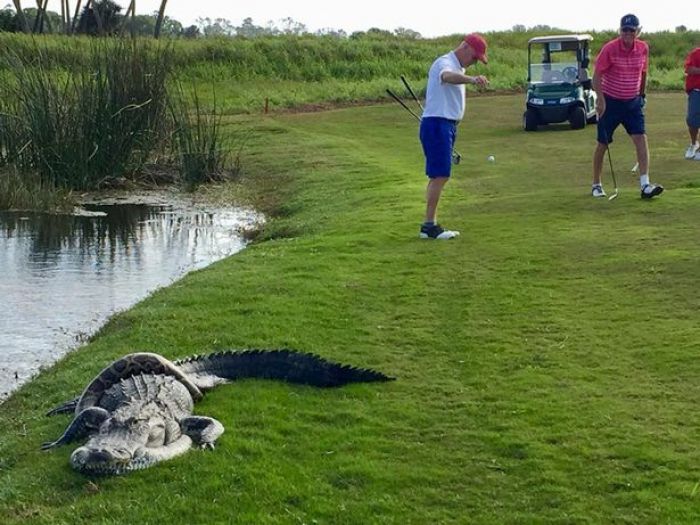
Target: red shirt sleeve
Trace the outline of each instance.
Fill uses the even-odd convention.
[[[688,67],[700,67],[700,48],[696,48],[688,54],[685,62],[684,69],[687,72]]]
[[[645,48],[644,52],[645,56],[643,70],[642,70],[645,74],[648,70],[649,62],[649,48],[648,43],[644,42],[644,46]]]
[[[596,59],[595,64],[595,72],[599,74],[603,73],[610,68],[612,64],[610,58],[610,43],[603,45]]]

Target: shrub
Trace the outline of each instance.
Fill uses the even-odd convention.
[[[178,160],[178,167],[182,181],[191,189],[202,183],[215,181],[237,172],[238,164],[236,159],[235,169],[230,170],[230,149],[223,139],[221,124],[222,119],[221,114],[216,108],[216,100],[212,112],[205,112],[195,88],[188,95],[179,83],[172,92],[169,102],[169,109],[174,125],[172,145]]]

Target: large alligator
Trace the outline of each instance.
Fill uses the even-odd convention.
[[[133,353],[115,361],[91,381],[80,396],[53,409],[48,415],[74,412],[74,418],[60,438],[42,445],[45,450],[88,437],[87,443],[73,451],[70,461],[73,468],[86,474],[120,474],[148,467],[186,452],[194,444],[202,448],[213,448],[224,427],[218,420],[209,417],[193,415],[193,403],[202,398],[203,392],[221,384],[242,378],[264,378],[323,387],[334,387],[356,382],[387,381],[393,379],[377,371],[333,363],[314,355],[285,349],[281,350],[252,350],[216,353],[173,361],[155,353]]]

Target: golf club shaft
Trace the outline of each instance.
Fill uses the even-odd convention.
[[[386,92],[396,101],[403,107],[414,117],[420,122],[421,121],[421,117],[419,116],[412,110],[394,93],[390,90],[386,88]]]
[[[422,118],[419,116],[412,110],[394,93],[390,89],[386,89],[386,92],[415,118],[420,122],[422,121]],[[455,164],[458,164],[461,160],[461,154],[453,148],[452,152],[454,157],[458,160],[455,160]]]
[[[614,187],[616,194],[618,189],[617,184],[616,178],[614,172],[613,164],[609,145],[610,141],[607,132],[604,133],[606,140],[606,149],[610,167],[612,180],[613,180]]]
[[[611,157],[609,145],[606,145],[606,148],[610,167],[611,171],[611,175],[613,182],[615,190],[617,191],[617,184]]]
[[[403,83],[416,102],[420,108],[422,113],[424,109],[419,99],[416,95],[412,88],[409,84],[405,77],[402,74],[400,77]]]

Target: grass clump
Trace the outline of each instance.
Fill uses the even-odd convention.
[[[232,165],[230,137],[222,134],[222,114],[216,110],[216,102],[210,111],[203,107],[196,89],[186,92],[179,83],[170,95],[169,102],[170,115],[173,122],[172,143],[176,158],[181,180],[187,187],[192,189],[203,183],[220,181],[235,176],[239,168],[239,156]]]
[[[34,56],[6,53],[4,58],[14,76],[4,85],[10,94],[3,106],[6,117],[0,132],[0,143],[5,151],[4,158],[23,171],[36,173],[47,184],[79,190],[93,189],[115,180],[137,172],[161,137],[166,114],[166,82],[170,69],[170,52],[168,47],[150,49],[137,41],[120,40],[113,42],[91,41],[86,63],[68,71],[54,71],[39,46]]]
[[[72,195],[70,191],[45,182],[42,178],[35,174],[29,173],[20,173],[12,168],[0,168],[0,209],[7,210],[44,210],[58,212],[70,212],[73,207]]]
[[[7,167],[19,174],[29,174],[28,180],[39,181],[35,187],[53,194],[65,190],[84,191],[141,182],[176,181],[190,189],[203,182],[219,180],[237,170],[236,159],[231,160],[231,143],[223,138],[220,113],[212,92],[213,109],[202,104],[195,90],[185,91],[180,83],[172,82],[173,48],[171,44],[155,45],[145,40],[94,40],[85,41],[84,61],[69,61],[63,66],[46,42],[35,44],[33,53],[23,46],[6,49],[0,58],[0,86],[8,94],[0,102],[0,168]],[[7,189],[17,195],[23,189]],[[17,178],[10,178],[8,184],[16,182]]]

